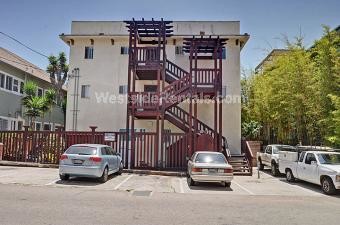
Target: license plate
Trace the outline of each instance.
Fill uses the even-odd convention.
[[[75,159],[73,161],[74,164],[82,164],[83,162],[83,160]]]
[[[209,169],[209,171],[208,169],[209,173],[217,173],[217,169]]]

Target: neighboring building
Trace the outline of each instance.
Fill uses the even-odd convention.
[[[283,54],[288,53],[286,52],[290,50],[284,49],[274,49],[256,66],[255,71],[255,73],[261,73],[266,66],[271,64],[272,63],[274,58]]]
[[[61,34],[60,38],[70,46],[70,71],[79,68],[79,77],[76,70],[68,84],[68,95],[66,121],[66,130],[88,130],[90,126],[97,126],[99,131],[114,131],[125,130],[126,126],[127,109],[125,100],[121,105],[121,98],[126,98],[128,78],[129,44],[129,35],[126,23],[119,21],[72,21],[71,34]],[[231,153],[240,153],[241,147],[241,133],[240,74],[240,52],[249,38],[249,34],[240,34],[240,21],[173,21],[173,35],[166,40],[166,58],[189,72],[189,59],[183,48],[183,39],[196,35],[212,35],[227,39],[222,62],[223,66],[222,94],[226,96],[225,101],[222,105],[223,110],[222,133],[227,139]],[[198,105],[198,118],[209,126],[214,127],[213,105]],[[156,122],[151,119],[144,119],[135,121],[134,128],[139,131],[156,131]],[[155,92],[157,81],[153,80],[136,81],[136,92]],[[169,132],[181,132],[176,125],[166,121],[164,128]],[[205,67],[213,66],[206,63]]]
[[[35,82],[38,86],[37,96],[43,96],[46,90],[52,87],[49,76],[46,72],[15,54],[5,49],[0,47],[0,130],[22,130],[24,125],[28,125],[28,121],[24,114],[24,108],[21,104],[21,100],[24,95],[23,90],[24,83],[29,80]],[[56,126],[64,126],[64,115],[60,107],[54,107],[51,112],[51,116],[47,115],[43,118],[36,118],[36,121],[34,125],[36,130],[54,130]]]

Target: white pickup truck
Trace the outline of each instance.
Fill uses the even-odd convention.
[[[271,172],[273,176],[275,176],[279,175],[279,168],[278,170],[279,165],[278,161],[279,157],[279,152],[282,151],[286,150],[290,151],[294,151],[296,149],[293,147],[288,145],[274,144],[270,144],[272,145],[267,145],[265,149],[260,152],[257,153],[257,163],[260,170],[263,170],[265,165],[271,168]]]
[[[279,154],[279,172],[286,174],[286,178],[288,182],[292,182],[298,179],[306,181],[312,183],[320,185],[324,193],[329,194],[334,194],[338,188],[340,190],[340,153],[333,152],[329,151],[303,151],[300,153],[296,152],[282,151]]]

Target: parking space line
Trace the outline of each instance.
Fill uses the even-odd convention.
[[[120,183],[115,187],[114,186],[114,190],[116,190],[130,179],[133,175],[134,174],[131,174],[127,177]]]
[[[255,194],[246,188],[239,184],[235,181],[232,181],[232,184],[235,184],[243,190],[247,192],[247,193],[251,195],[255,195]]]
[[[61,179],[57,179],[49,183],[45,184],[47,186],[55,184],[56,182],[60,180]]]
[[[179,182],[180,189],[180,193],[184,193],[184,190],[182,180],[181,178],[178,178]]]

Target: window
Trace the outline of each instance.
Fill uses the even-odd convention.
[[[24,92],[24,82],[20,82],[20,93],[23,94]]]
[[[13,81],[13,91],[18,92],[19,92],[19,81],[15,79]]]
[[[36,122],[35,125],[35,129],[36,131],[40,131],[41,129],[41,123],[40,122]]]
[[[43,130],[46,131],[50,131],[51,129],[51,124],[47,123],[44,123]]]
[[[38,88],[37,92],[37,96],[40,97],[44,96],[43,95],[43,89],[39,88]]]
[[[121,49],[121,54],[124,55],[129,54],[129,47],[122,46]]]
[[[0,74],[0,87],[3,88],[5,87],[5,75],[1,73]]]
[[[157,90],[157,85],[144,85],[144,92],[156,92]]]
[[[309,153],[306,155],[305,164],[311,164],[312,161],[316,161],[315,155],[313,153]]]
[[[184,54],[183,51],[183,46],[175,46],[175,54],[178,55],[183,55]]]
[[[93,54],[94,50],[92,46],[90,47],[85,47],[85,59],[93,59]]]
[[[226,160],[224,156],[225,155],[213,153],[198,153],[198,154],[195,159],[195,162],[198,163],[220,163],[225,164],[226,162]]]
[[[302,152],[299,159],[299,162],[303,162],[304,157],[306,153],[307,152]]]
[[[223,48],[222,51],[222,59],[226,59],[226,48]]]
[[[0,130],[8,130],[8,120],[0,118]]]
[[[119,88],[119,94],[127,94],[127,85],[120,85]]]
[[[268,146],[266,149],[265,153],[270,154],[272,154],[272,150],[271,146]]]
[[[82,85],[81,88],[81,98],[90,98],[90,85]]]
[[[22,121],[18,121],[18,130],[22,130],[23,128],[23,122]]]
[[[6,76],[6,89],[11,91],[12,90],[12,86],[13,78],[8,76]]]

